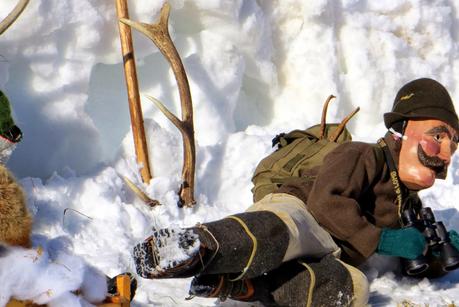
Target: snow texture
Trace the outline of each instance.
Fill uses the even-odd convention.
[[[34,217],[34,246],[50,246],[55,239],[68,241],[67,247],[56,246],[56,252],[76,266],[71,275],[56,264],[55,282],[48,281],[49,287],[57,287],[67,277],[71,287],[84,283],[76,267],[93,267],[109,276],[134,270],[131,252],[134,245],[150,235],[153,228],[192,226],[199,222],[208,222],[243,210],[251,204],[250,179],[257,162],[271,151],[270,142],[277,133],[305,127],[318,123],[323,102],[331,93],[338,97],[329,108],[328,122],[339,121],[359,105],[361,110],[348,126],[356,140],[373,142],[385,133],[382,114],[390,109],[397,90],[408,81],[421,77],[432,77],[447,86],[458,110],[459,92],[459,2],[452,0],[319,0],[315,1],[293,0],[256,1],[252,0],[171,0],[170,31],[187,71],[193,98],[197,147],[196,206],[192,208],[176,208],[182,161],[182,142],[179,132],[148,99],[141,97],[154,180],[148,185],[141,183],[135,159],[120,50],[114,1],[68,0],[33,0],[17,22],[0,37],[0,87],[11,100],[15,118],[24,133],[24,139],[18,146],[7,165],[20,180],[28,196],[28,205]],[[459,301],[459,271],[436,280],[416,280],[398,277],[396,260],[379,256],[371,259],[365,270],[371,282],[371,306],[393,306],[406,300],[419,305],[442,306]],[[180,116],[180,103],[175,79],[162,55],[147,38],[133,31],[140,91],[161,100],[171,111]],[[132,306],[228,306],[236,303],[204,299],[185,300],[190,280],[139,280],[139,288]],[[448,178],[422,193],[423,202],[434,209],[438,220],[443,220],[448,229],[459,229],[459,159],[455,154]],[[146,22],[154,22],[164,1],[129,1],[131,19]],[[163,204],[150,210],[125,186],[123,176],[128,178]],[[78,306],[81,302],[70,295],[62,295],[52,306]],[[16,0],[0,1],[0,17],[4,17],[16,5]],[[35,269],[13,265],[27,260],[17,256],[9,265],[25,271],[13,273],[19,278]],[[15,252],[34,256],[35,250]]]
[[[200,241],[198,236],[192,229],[174,228],[166,228],[164,229],[153,229],[153,234],[148,238],[134,247],[132,255],[135,262],[137,274],[142,277],[147,278],[152,278],[152,276],[160,276],[164,277],[169,269],[174,269],[174,272],[183,265],[184,268],[189,268],[195,258],[198,254],[200,247]]]
[[[107,291],[106,279],[104,274],[86,265],[83,259],[65,250],[66,238],[57,238],[49,241],[45,240],[36,249],[26,249],[19,247],[11,247],[1,246],[0,271],[1,290],[0,295],[0,306],[5,306],[11,297],[22,300],[28,300],[38,304],[47,304],[51,306],[84,306],[104,301]],[[77,296],[71,291],[81,290],[81,295]]]
[[[159,265],[162,268],[167,268],[176,267],[178,263],[186,262],[186,261],[198,254],[200,243],[198,236],[191,231],[178,228],[174,229],[169,229],[159,230],[157,235],[155,230],[153,234],[159,242],[157,245],[163,248],[158,248],[158,255],[160,260]]]

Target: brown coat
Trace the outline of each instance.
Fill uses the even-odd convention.
[[[279,192],[292,194],[301,199],[307,204],[308,209],[322,227],[328,231],[343,250],[343,260],[357,265],[374,253],[377,248],[382,228],[399,228],[398,204],[396,200],[396,194],[390,176],[390,172],[383,158],[377,159],[374,148],[375,145],[361,142],[348,142],[339,146],[325,157],[323,166],[317,171],[312,171],[312,174],[317,176],[313,183],[300,179],[294,179],[280,187]],[[398,164],[398,155],[395,149],[395,143],[389,135],[385,138],[396,164]]]

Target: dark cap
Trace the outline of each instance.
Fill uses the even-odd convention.
[[[392,127],[394,123],[404,120],[420,118],[427,119],[438,119],[448,124],[452,127],[459,133],[459,121],[451,98],[445,87],[438,82],[434,80],[426,78],[422,78],[410,82],[404,85],[398,92],[394,101],[392,111],[384,114],[384,121],[387,128]]]

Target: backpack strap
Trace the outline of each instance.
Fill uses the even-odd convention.
[[[383,138],[378,139],[378,144],[382,151],[385,161],[385,162],[389,169],[390,175],[394,190],[396,194],[397,198],[398,213],[400,221],[401,221],[402,212],[403,208],[403,201],[405,198],[405,188],[401,183],[395,163],[386,142],[385,142]]]
[[[378,173],[381,173],[384,165],[386,164],[384,154],[381,147],[376,144],[373,147],[373,151],[376,159],[376,163],[378,171]]]

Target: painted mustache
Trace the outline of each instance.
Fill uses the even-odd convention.
[[[423,149],[421,145],[419,143],[418,148],[418,157],[421,163],[422,164],[426,167],[430,168],[431,169],[435,172],[436,176],[435,177],[439,179],[445,179],[447,174],[447,169],[448,165],[441,159],[439,157],[433,156],[434,157],[427,155],[427,154]]]

